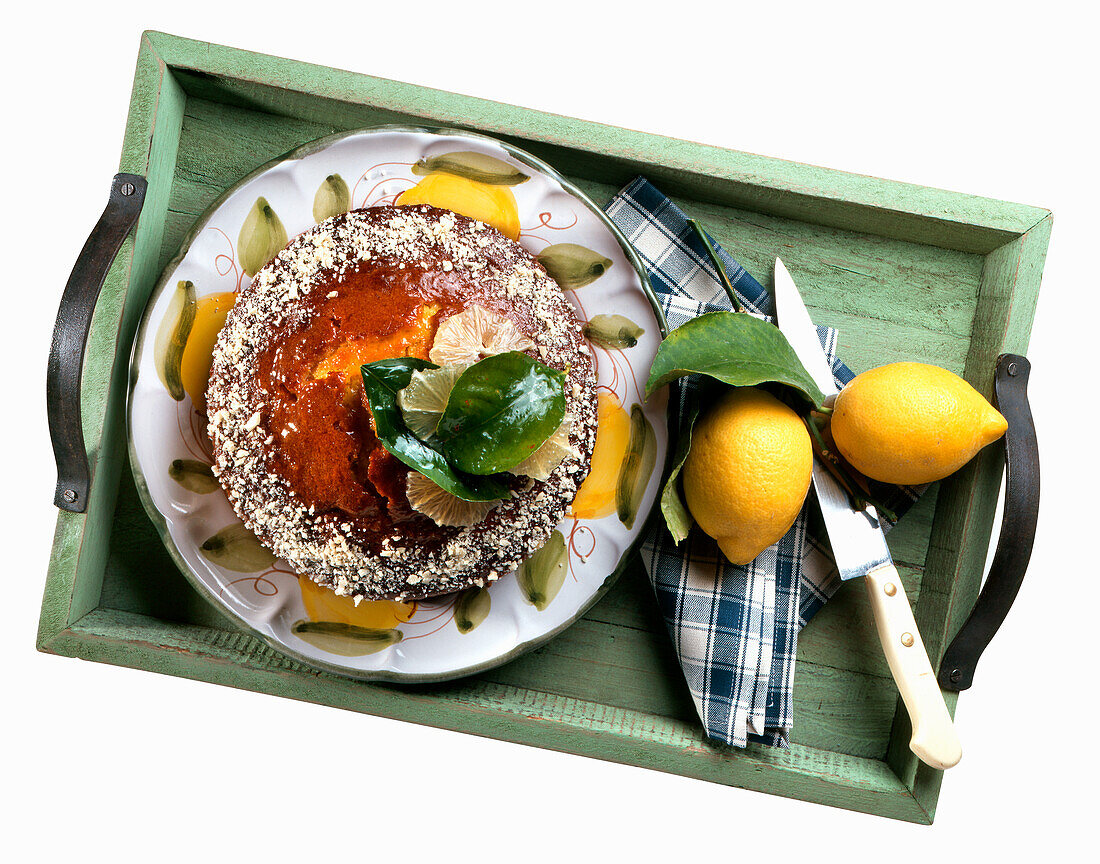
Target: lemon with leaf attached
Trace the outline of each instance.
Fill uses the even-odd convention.
[[[964,379],[941,367],[922,363],[900,362],[878,367],[858,375],[837,395],[831,419],[831,432],[838,450],[859,471],[873,479],[896,484],[917,485],[943,479],[970,461],[978,451],[1003,436],[1007,429],[1006,419]]]
[[[767,392],[744,386],[728,391],[695,425],[689,453],[683,467],[683,487],[688,509],[701,529],[716,540],[726,557],[734,564],[748,564],[787,532],[800,512],[808,492],[812,474],[813,454],[809,434],[799,414]]]

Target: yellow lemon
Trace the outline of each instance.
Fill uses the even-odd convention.
[[[1003,436],[1008,422],[970,384],[948,370],[929,364],[900,362],[872,369],[855,377],[837,396],[831,421],[832,436],[841,454],[859,471],[873,479],[892,483],[914,485],[940,480],[962,467],[982,448]]]
[[[205,404],[205,392],[208,384],[213,352],[217,337],[224,325],[229,311],[234,306],[237,296],[235,292],[224,292],[203,297],[197,301],[194,321],[183,352],[181,363],[181,376],[183,387],[190,396],[194,407],[202,411]]]
[[[747,564],[786,533],[800,512],[811,482],[813,454],[809,434],[801,418],[793,410],[768,393],[752,388],[736,388],[725,395],[697,422],[693,432],[691,448],[683,468],[683,484],[687,505],[698,526],[716,541],[727,558],[734,564]]]
[[[361,601],[357,606],[351,597],[337,595],[332,589],[319,585],[307,577],[299,577],[299,583],[306,612],[311,620],[341,623],[372,629],[390,629],[409,620],[415,611],[416,604],[384,600],[380,601]]]
[[[425,204],[449,210],[490,225],[512,240],[519,240],[520,226],[517,203],[512,190],[506,186],[485,184],[452,174],[438,173],[426,176],[415,186],[402,193],[396,201],[397,205]]]

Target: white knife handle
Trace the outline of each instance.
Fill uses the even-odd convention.
[[[881,643],[892,674],[910,717],[913,732],[909,748],[926,764],[941,770],[952,767],[961,760],[961,745],[915,622],[913,613],[896,569],[891,563],[869,572],[865,578]]]

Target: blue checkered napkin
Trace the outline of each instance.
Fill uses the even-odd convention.
[[[798,632],[840,585],[827,545],[809,535],[805,508],[788,534],[746,567],[729,564],[713,541],[696,529],[678,548],[662,524],[643,544],[643,557],[702,722],[710,737],[742,747],[749,741],[786,747],[793,720],[792,687]],[[641,176],[618,193],[605,208],[609,217],[623,232],[649,268],[651,281],[672,329],[705,312],[732,309],[706,251],[681,210]],[[735,260],[714,243],[729,278],[747,310],[763,316],[773,311],[771,295]],[[836,330],[817,328],[839,386],[854,376],[835,356]],[[687,378],[681,388],[681,415],[689,401],[700,398],[700,382]]]

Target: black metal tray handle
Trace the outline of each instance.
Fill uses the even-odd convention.
[[[80,399],[80,386],[85,347],[95,306],[108,271],[124,240],[137,221],[145,199],[147,181],[138,175],[119,173],[113,179],[108,204],[81,251],[64,290],[54,330],[47,371],[47,415],[58,474],[54,503],[58,508],[79,514],[86,511],[90,484],[90,468],[83,435]]]
[[[1034,424],[1026,393],[1031,366],[1025,356],[1005,354],[998,358],[994,383],[994,398],[998,408],[1008,422],[1005,444],[1006,484],[1002,524],[994,556],[987,578],[971,613],[945,652],[937,679],[943,689],[957,692],[970,688],[977,662],[1008,614],[1022,583],[1032,552],[1038,515],[1040,480],[1039,459]]]

